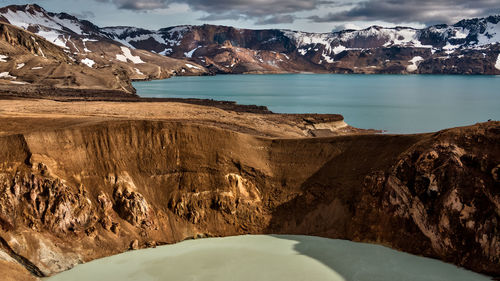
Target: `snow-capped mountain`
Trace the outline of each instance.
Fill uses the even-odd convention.
[[[420,29],[404,27],[386,28],[378,26],[373,26],[363,30],[347,30],[329,33],[312,33],[288,30],[253,30],[211,25],[169,27],[157,30],[151,30],[135,27],[110,27],[100,28],[91,23],[63,13],[57,14],[47,12],[37,5],[26,5],[22,6],[10,6],[0,9],[0,20],[22,27],[39,35],[71,52],[87,57],[93,52],[102,51],[107,61],[116,61],[127,53],[139,57],[145,62],[149,58],[140,52],[148,51],[155,60],[149,59],[148,64],[166,57],[192,61],[200,70],[205,68],[214,73],[264,73],[309,71],[314,72],[357,73],[453,73],[476,74],[500,74],[498,64],[500,48],[500,16],[491,16],[486,18],[463,20],[453,25],[438,25]],[[182,62],[183,67],[177,69],[176,73],[197,70],[188,67]],[[137,69],[143,73],[148,70],[135,66],[128,71],[133,73]],[[129,64],[135,61],[126,59]],[[113,49],[111,53],[106,52]]]
[[[179,58],[188,58],[208,67],[216,66],[219,72],[238,73],[265,70],[265,66],[271,66],[267,70],[284,71],[347,72],[374,73],[451,73],[498,74],[500,69],[496,65],[500,48],[500,16],[491,16],[483,19],[464,20],[454,25],[437,25],[422,29],[403,27],[388,28],[373,26],[363,30],[347,30],[329,33],[312,33],[288,30],[252,30],[221,26],[206,25],[200,26],[182,26],[166,28],[156,31],[126,27],[117,27],[100,29],[107,33],[109,38],[135,48],[145,49],[161,54]]]
[[[207,73],[204,68],[191,62],[195,67],[186,66],[186,61],[171,58],[149,52],[145,50],[137,50],[125,42],[111,40],[110,35],[88,21],[79,19],[66,13],[52,13],[35,4],[28,5],[12,5],[0,9],[0,21],[17,26],[43,37],[50,42],[62,48],[67,54],[83,64],[91,68],[98,68],[105,67],[111,63],[119,66],[126,70],[132,79],[155,79],[164,78],[174,75],[197,75]]]
[[[144,41],[155,42],[154,49],[161,53],[172,53],[174,48],[181,45],[183,38],[191,32],[207,33],[207,29],[213,29],[215,33],[212,40],[205,38],[198,39],[198,41],[210,41],[207,43],[222,43],[220,39],[222,35],[234,45],[247,48],[256,48],[255,43],[260,43],[261,48],[270,43],[277,41],[287,43],[289,39],[300,53],[306,52],[311,45],[324,45],[327,51],[336,54],[348,49],[366,49],[386,47],[404,47],[427,48],[438,50],[444,48],[448,50],[452,49],[480,47],[500,42],[500,16],[492,16],[487,18],[470,20],[464,20],[452,26],[440,25],[419,29],[404,27],[386,28],[378,26],[373,26],[363,30],[347,30],[330,33],[311,33],[288,30],[249,30],[207,25],[201,26],[182,26],[166,28],[155,31],[130,27],[113,27],[100,29],[110,37],[132,47],[136,47]],[[256,33],[261,42],[253,42],[252,33]],[[238,40],[241,34],[246,35],[242,40]]]
[[[0,9],[0,20],[22,28],[46,38],[49,41],[63,48],[67,48],[67,44],[71,39],[71,35],[87,36],[100,35],[100,31],[99,28],[88,21],[80,20],[75,17],[65,13],[59,13],[57,14],[48,12],[36,4],[31,5],[17,6],[9,6]]]
[[[0,84],[2,92],[24,95],[35,91],[40,93],[39,88],[45,89],[43,95],[51,95],[59,89],[64,89],[65,92],[84,89],[89,93],[105,91],[109,94],[119,93],[126,96],[135,92],[128,75],[119,66],[113,65],[98,68],[88,67],[86,60],[78,62],[72,54],[65,53],[63,49],[39,36],[10,24],[0,22]]]

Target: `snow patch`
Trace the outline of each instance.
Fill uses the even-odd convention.
[[[449,42],[447,42],[447,44],[441,49],[445,50],[445,53],[449,55],[450,54],[454,53],[456,49],[457,49],[461,46],[457,45],[453,45]]]
[[[418,68],[419,63],[424,60],[421,56],[416,56],[409,60],[409,61],[411,64],[407,66],[407,71],[409,72],[413,72],[417,70]]]
[[[66,45],[66,40],[61,39],[61,37],[65,38],[58,32],[53,30],[44,31],[46,30],[41,30],[36,34],[44,38],[48,41],[60,47],[65,48],[67,49],[68,47]]]
[[[83,42],[82,41],[84,48],[84,52],[89,53],[93,52],[87,48],[86,42],[84,39]]]
[[[62,19],[57,16],[55,17],[54,17],[51,19],[62,27],[64,27],[80,35],[84,34],[80,26],[80,23],[76,21],[67,19]]]
[[[500,22],[495,24],[490,22],[488,22],[485,29],[484,33],[480,34],[478,34],[478,45],[481,46],[495,43],[500,42]]]
[[[21,85],[30,84],[28,82],[20,81],[10,81],[11,84],[16,84]]]
[[[4,55],[0,55],[0,62],[8,62],[5,60],[9,57],[8,56]]]
[[[290,59],[288,55],[284,53],[279,53],[282,55],[288,60],[290,60]]]
[[[322,58],[328,63],[334,63],[334,59],[330,57],[331,56],[325,54],[324,52],[322,55]]]
[[[191,26],[187,25],[183,25],[185,26],[180,26],[174,27],[170,29],[165,33],[162,34],[165,41],[168,41],[169,45],[172,46],[174,45],[179,46],[184,36],[191,28]]]
[[[141,72],[138,68],[134,68],[135,72],[140,75],[144,75],[145,74]]]
[[[116,55],[116,59],[123,62],[127,62],[127,60],[129,60],[136,64],[144,63],[140,57],[132,55],[130,49],[122,46],[121,49],[123,53],[124,54],[118,54]]]
[[[347,49],[345,46],[340,45],[335,47],[331,50],[335,53],[333,54],[338,54],[342,52]]]
[[[186,63],[185,65],[189,68],[200,69],[202,69],[198,67],[191,64]]]
[[[165,56],[170,54],[174,51],[170,48],[166,48],[166,49],[158,54],[163,55]]]
[[[17,64],[16,69],[20,69],[24,67],[26,65],[23,63],[19,63],[21,64]]]
[[[358,41],[362,42],[374,39],[383,43],[378,47],[404,46],[426,48],[433,48],[429,45],[424,45],[419,41],[420,31],[412,28],[389,28],[372,27],[362,30],[353,30],[330,33],[310,33],[286,30],[282,30],[283,34],[295,42],[298,49],[308,47],[308,45],[314,45],[316,50],[316,45],[323,45],[328,52],[333,52],[336,54],[348,49],[342,45],[346,45],[353,46],[349,49],[358,49],[361,47],[355,47]]]
[[[452,39],[466,39],[469,34],[469,30],[466,30],[462,28],[455,30],[455,35],[453,37],[449,37]]]
[[[157,31],[153,31],[136,28],[124,27],[117,27],[103,28],[102,31],[108,33],[108,37],[123,44],[124,45],[132,49],[136,49],[132,45],[132,43],[150,40],[154,40],[160,44],[169,47],[176,46],[180,46],[184,34],[190,30],[191,26],[179,26],[168,29],[161,29]]]
[[[499,54],[496,61],[495,67],[496,69],[500,70],[500,54]]]
[[[37,70],[42,69],[44,68],[39,66],[38,67],[34,67],[30,68],[33,70]]]
[[[62,31],[66,29],[71,31],[80,35],[83,33],[80,27],[81,26],[79,22],[74,20],[60,18],[61,15],[53,15],[38,11],[34,11],[33,13],[19,10],[15,11],[8,9],[7,12],[2,14],[11,24],[26,29],[30,26],[42,26],[50,29]]]
[[[11,73],[7,72],[1,72],[0,74],[0,78],[16,79],[16,77],[9,74]]]
[[[198,49],[202,47],[203,46],[199,46],[195,48],[194,49],[188,52],[184,53],[185,57],[190,58],[192,58],[193,53]]]
[[[88,58],[84,58],[86,59],[82,59],[81,62],[82,63],[86,65],[91,68],[92,68],[95,63],[96,62]]]

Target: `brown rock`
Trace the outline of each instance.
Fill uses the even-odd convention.
[[[139,243],[137,239],[135,240],[133,240],[130,244],[130,250],[135,250],[139,249]]]

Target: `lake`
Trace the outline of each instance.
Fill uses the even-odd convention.
[[[338,113],[343,115],[347,123],[358,128],[385,130],[389,133],[415,133],[430,132],[452,127],[470,125],[474,123],[500,119],[500,76],[425,75],[367,75],[315,74],[283,74],[281,75],[225,75],[194,77],[176,77],[169,79],[134,83],[139,95],[145,97],[164,97],[195,98],[236,101],[241,104],[265,105],[271,110],[278,113]]]
[[[206,281],[310,281],[386,281],[390,280],[407,281],[481,281],[492,280],[487,277],[437,260],[415,256],[377,245],[307,236],[283,235],[246,235],[233,237],[190,240],[171,245],[129,252],[79,265],[72,269],[47,279],[49,281],[159,281],[164,280],[187,281],[199,280]]]

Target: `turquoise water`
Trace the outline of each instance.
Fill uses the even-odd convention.
[[[383,281],[395,280],[400,281],[485,281],[492,280],[487,277],[437,260],[415,256],[377,245],[307,236],[283,235],[247,235],[223,238],[215,238],[185,241],[177,244],[130,252],[89,262],[49,278],[48,281],[161,281],[165,280],[180,281],[315,281]]]
[[[500,76],[463,76],[441,75],[355,75],[303,74],[285,74],[283,75],[226,75],[195,77],[176,77],[169,79],[134,83],[139,95],[145,97],[166,97],[197,98],[235,101],[241,104],[251,104],[264,105],[274,112],[283,113],[339,113],[343,115],[347,123],[355,127],[381,129],[391,133],[412,133],[429,132],[447,128],[500,119]]]

